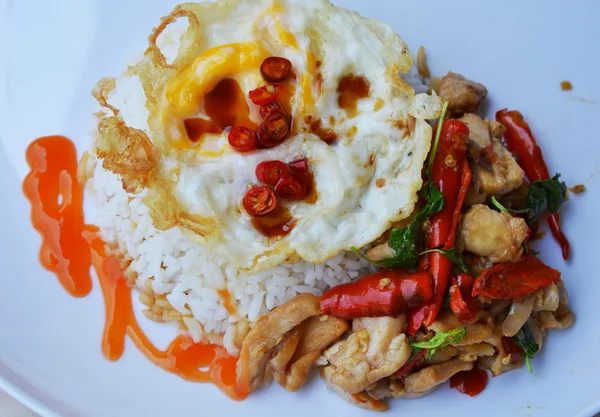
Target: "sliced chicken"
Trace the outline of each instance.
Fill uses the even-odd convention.
[[[377,381],[394,373],[404,365],[412,353],[412,349],[404,333],[406,326],[406,314],[396,318],[387,317],[355,319],[353,323],[353,333],[346,339],[337,343],[323,353],[329,363],[330,382],[350,394],[360,393]]]
[[[453,358],[459,354],[459,350],[455,346],[450,345],[439,348],[434,356],[430,359],[425,359],[424,363],[428,365],[432,365],[442,363],[447,361]]]
[[[324,316],[315,316],[308,319],[295,329],[299,335],[298,340],[294,346],[294,351],[283,367],[279,366],[274,369],[274,379],[283,387],[290,391],[296,391],[304,385],[311,369],[323,350],[329,346],[348,330],[349,326],[347,321],[339,318]]]
[[[498,323],[493,330],[490,336],[485,342],[495,347],[498,352],[492,356],[486,356],[479,359],[478,363],[481,368],[491,370],[493,375],[496,376],[508,371],[521,368],[524,364],[524,361],[519,358],[514,358],[506,352],[502,339],[504,338],[502,330],[502,323]]]
[[[452,359],[452,360],[439,364],[427,367],[406,377],[404,381],[404,388],[406,392],[411,393],[429,392],[436,387],[445,382],[458,372],[470,370],[473,368],[473,362],[467,362],[456,359]]]
[[[301,325],[297,326],[288,332],[280,343],[276,347],[273,351],[271,358],[267,367],[267,371],[270,381],[270,376],[274,374],[277,375],[285,373],[288,364],[297,350],[299,344],[302,336]]]
[[[576,317],[575,314],[570,311],[566,305],[560,305],[558,309],[554,312],[550,311],[540,311],[537,315],[537,320],[539,323],[541,329],[565,329],[573,325]]]
[[[372,398],[379,400],[383,400],[390,397],[394,398],[411,399],[418,398],[428,394],[433,390],[416,393],[406,391],[403,383],[399,380],[391,378],[387,378],[380,381],[366,391]]]
[[[475,361],[480,357],[493,356],[496,352],[493,346],[487,343],[478,343],[471,345],[463,346],[459,347],[459,353],[457,359],[464,361],[471,362]]]
[[[387,411],[389,406],[383,401],[372,397],[366,392],[354,393],[356,394],[350,394],[345,391],[339,386],[331,382],[331,379],[335,372],[334,367],[325,367],[321,369],[321,376],[327,387],[335,392],[346,401],[352,404],[371,411]]]
[[[437,93],[444,100],[449,102],[448,110],[455,115],[460,115],[478,110],[480,104],[487,96],[488,91],[484,85],[471,81],[459,74],[450,72],[443,77],[439,85]]]
[[[524,220],[492,209],[485,205],[477,204],[470,208],[463,217],[459,238],[464,249],[476,255],[488,258],[492,263],[507,262],[516,262],[521,258],[523,251],[522,243],[526,238],[528,227]]]
[[[535,292],[533,295],[534,300],[533,309],[534,312],[543,311],[555,311],[558,309],[560,302],[560,298],[558,286],[554,282],[552,284],[541,289]]]
[[[259,388],[270,381],[269,374],[266,369],[272,354],[286,334],[305,320],[320,313],[320,307],[318,298],[310,294],[301,294],[259,319],[255,326],[247,335],[242,346],[238,363],[237,378],[237,384],[240,390],[251,392]]]
[[[502,331],[504,336],[509,337],[516,335],[529,318],[533,310],[534,302],[534,295],[530,295],[521,300],[513,300],[508,314],[502,324]]]
[[[375,261],[379,261],[397,256],[395,252],[389,245],[387,241],[371,248],[367,251],[367,255],[371,260]]]
[[[436,320],[429,328],[437,333],[444,332],[448,332],[462,327],[466,327],[466,334],[464,338],[453,345],[457,347],[470,345],[483,342],[485,341],[493,334],[495,322],[493,317],[485,311],[479,311],[477,322],[465,325],[460,322],[457,317],[449,310],[443,310],[438,316]]]
[[[471,165],[473,176],[473,180],[470,187],[469,200],[473,200],[476,195],[486,195],[497,196],[506,194],[518,188],[524,181],[524,172],[511,154],[496,137],[503,134],[503,127],[495,122],[484,120],[474,114],[470,113],[465,115],[460,119],[469,127],[470,133],[469,154],[476,160]]]

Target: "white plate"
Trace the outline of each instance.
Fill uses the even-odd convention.
[[[27,169],[23,154],[28,143],[39,136],[56,133],[69,135],[83,148],[95,104],[89,93],[98,78],[119,73],[131,55],[143,48],[150,28],[176,4],[174,0],[95,1],[91,0],[0,0],[0,102],[0,174],[2,202],[0,206],[0,386],[45,416],[121,416],[246,415],[270,415],[283,412],[290,416],[321,415],[360,415],[363,411],[346,404],[316,380],[295,395],[273,386],[241,403],[228,400],[213,386],[188,383],[151,365],[129,342],[124,357],[117,363],[106,362],[99,349],[105,309],[97,286],[89,297],[79,300],[68,297],[54,277],[38,265],[39,238],[29,222],[29,206],[19,189]],[[574,329],[552,332],[540,355],[533,361],[534,374],[518,370],[493,379],[483,393],[473,399],[445,387],[422,399],[390,401],[394,409],[404,414],[482,416],[590,416],[600,410],[598,349],[600,332],[597,316],[600,279],[597,272],[599,224],[598,218],[600,150],[598,125],[600,89],[597,77],[600,3],[594,0],[565,2],[506,0],[494,3],[478,1],[387,1],[341,0],[335,2],[393,25],[414,50],[425,44],[433,72],[439,75],[450,69],[482,82],[490,89],[490,109],[518,108],[526,115],[545,152],[550,170],[561,172],[568,184],[584,183],[589,191],[569,201],[562,217],[564,228],[572,243],[573,259],[568,265],[561,260],[558,248],[550,238],[540,244],[545,261],[562,271],[578,318]],[[148,331],[164,344],[173,333],[173,328],[145,323]],[[572,81],[575,90],[565,93],[558,86],[564,79]]]

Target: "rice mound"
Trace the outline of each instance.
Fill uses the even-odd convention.
[[[234,342],[236,326],[255,322],[259,317],[301,293],[321,295],[324,290],[349,281],[373,270],[370,264],[351,252],[343,252],[322,264],[313,264],[303,261],[292,264],[283,264],[254,275],[244,275],[222,257],[193,242],[177,227],[164,231],[158,230],[153,226],[148,207],[143,204],[144,192],[137,194],[126,193],[117,175],[103,168],[97,160],[90,158],[85,169],[92,174],[87,183],[87,196],[97,213],[92,220],[100,229],[103,238],[124,261],[126,275],[140,292],[140,300],[147,308],[143,312],[147,318],[160,322],[177,321],[183,330],[189,332],[196,343],[205,340],[223,344],[231,354],[236,354],[238,349]],[[235,307],[234,315],[228,309],[227,301],[218,293],[227,290]]]

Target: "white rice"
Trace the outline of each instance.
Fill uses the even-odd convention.
[[[102,238],[116,247],[118,251],[130,264],[127,272],[136,277],[136,286],[145,290],[148,279],[155,294],[163,295],[175,309],[184,315],[183,322],[195,341],[201,341],[206,333],[224,334],[223,343],[231,353],[237,353],[233,340],[233,325],[244,318],[252,322],[300,293],[309,293],[319,296],[325,289],[347,282],[373,270],[369,264],[351,252],[344,252],[322,264],[313,264],[302,261],[294,264],[284,264],[254,275],[246,275],[240,272],[224,258],[192,242],[177,227],[163,232],[156,229],[143,202],[144,193],[136,195],[125,192],[117,175],[102,168],[101,163],[96,163],[93,168],[93,176],[88,183],[88,201],[92,202],[96,212],[93,222],[100,227]],[[233,316],[227,311],[218,291],[226,288],[235,302],[238,314]]]

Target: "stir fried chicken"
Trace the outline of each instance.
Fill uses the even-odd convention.
[[[286,335],[290,331],[310,317],[318,315],[320,311],[318,298],[310,294],[303,294],[296,297],[287,303],[277,308],[265,316],[261,317],[254,327],[248,334],[242,346],[238,363],[238,385],[246,388],[251,392],[269,382],[269,374],[265,371],[275,349]]]
[[[483,204],[477,204],[470,208],[464,216],[460,233],[460,241],[466,250],[477,255],[488,258],[492,263],[507,262],[515,262],[520,259],[523,252],[522,242],[526,239],[528,227],[523,219],[493,210]]]
[[[315,362],[321,354],[321,352],[348,330],[349,326],[347,321],[333,317],[323,316],[315,316],[307,320],[295,329],[298,335],[294,350],[282,368],[283,361],[280,361],[280,366],[273,368],[274,374],[274,379],[283,387],[290,391],[296,391],[302,387],[306,380],[311,369]]]
[[[337,393],[341,397],[350,403],[371,411],[385,411],[389,408],[383,400],[372,397],[368,392],[361,392],[353,394],[350,394],[342,389],[339,385],[332,383],[331,379],[336,371],[334,367],[328,367],[330,366],[321,368],[321,376],[327,387]]]
[[[346,339],[332,346],[323,354],[331,365],[327,366],[330,383],[339,387],[347,393],[355,394],[365,390],[369,386],[379,380],[396,372],[410,357],[412,349],[408,342],[404,333],[406,326],[406,315],[395,318],[391,317],[368,318],[356,319],[353,323],[353,333]]]
[[[484,342],[492,335],[495,322],[493,317],[487,312],[482,310],[478,312],[478,318],[476,322],[466,325],[462,324],[454,314],[449,310],[444,310],[439,315],[434,323],[429,328],[437,333],[448,332],[462,327],[466,327],[466,334],[464,338],[455,344],[455,346],[465,346]]]
[[[457,359],[452,359],[452,360],[439,364],[430,366],[422,369],[421,370],[410,375],[404,380],[404,388],[407,393],[427,393],[448,380],[454,375],[459,372],[473,369],[473,362],[467,362]]]
[[[320,315],[319,299],[310,294],[301,294],[260,319],[246,337],[243,343],[238,364],[238,387],[253,391],[270,382],[272,378],[289,391],[297,391],[304,384],[313,365],[324,350],[348,330],[349,325],[346,320]]]
[[[437,92],[442,99],[449,102],[448,110],[455,115],[461,115],[465,113],[476,111],[483,99],[487,97],[488,90],[481,84],[469,80],[459,74],[451,72],[443,77],[440,84]]]
[[[469,153],[476,162],[471,164],[473,175],[473,181],[470,188],[483,195],[491,195],[496,196],[503,195],[518,188],[524,181],[524,172],[511,154],[500,142],[503,132],[503,126],[496,122],[485,120],[474,114],[469,113],[460,118],[469,128]]]

